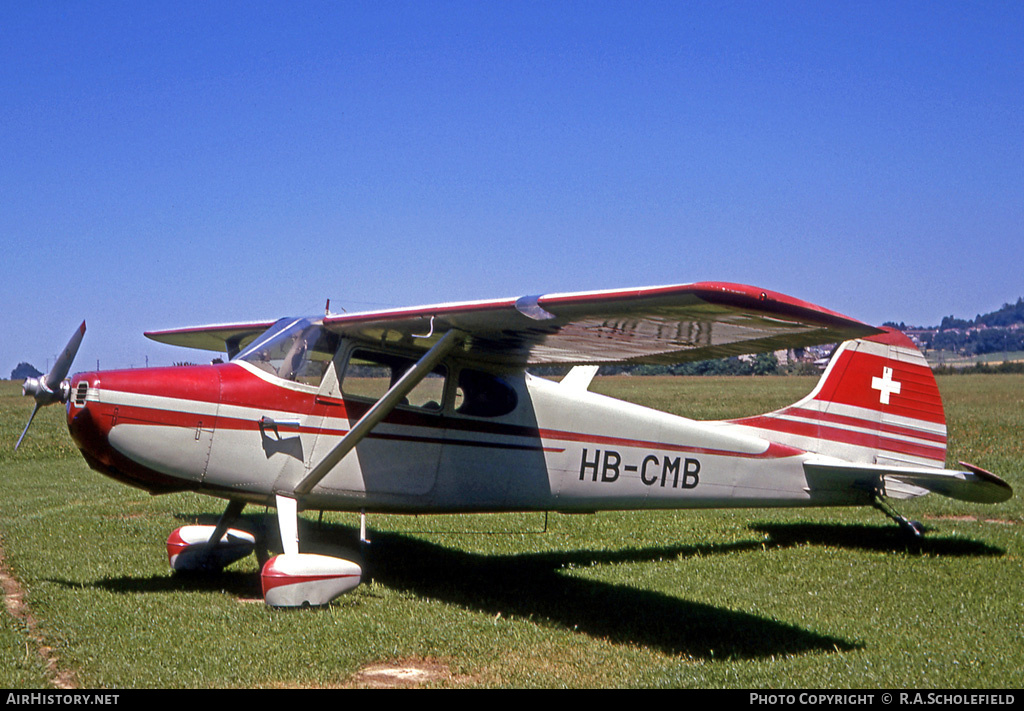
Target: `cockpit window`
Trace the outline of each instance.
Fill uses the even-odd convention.
[[[324,329],[321,324],[307,319],[282,319],[234,358],[250,363],[271,374],[284,379],[315,386],[319,386],[338,346],[338,336]]]

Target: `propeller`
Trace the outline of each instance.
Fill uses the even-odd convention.
[[[69,386],[64,382],[86,331],[86,325],[83,321],[68,343],[48,374],[44,376],[26,379],[23,385],[23,395],[32,395],[35,400],[35,405],[24,430],[15,446],[17,450],[25,436],[37,412],[41,407],[58,402],[66,402],[69,396]]]

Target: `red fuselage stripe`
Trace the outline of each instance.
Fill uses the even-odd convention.
[[[541,429],[494,423],[480,423],[484,427],[476,428],[476,421],[462,420],[457,428],[450,418],[442,422],[429,416],[423,416],[414,428],[438,430],[450,429],[478,434],[535,438],[545,442],[575,442],[599,446],[620,446],[657,449],[687,453],[748,458],[780,458],[803,454],[802,450],[771,442],[763,452],[744,452],[646,440],[548,429]],[[153,426],[166,426],[196,429],[201,424],[203,430],[259,430],[259,421],[239,418],[217,417],[173,410],[137,406],[89,403],[99,416],[114,417],[116,408],[116,424],[133,424]],[[491,441],[460,439],[438,436],[374,432],[368,436],[375,439],[436,444],[561,452],[564,448],[533,444],[520,444]],[[348,430],[308,427],[280,426],[281,434],[318,433],[343,437]],[[384,424],[395,424],[386,419]]]
[[[870,420],[849,416],[823,412],[804,408],[791,407],[783,410],[777,414],[782,417],[797,417],[805,419],[811,419],[843,426],[871,429],[897,436],[903,436],[937,443],[944,446],[947,442],[947,435],[940,433],[926,431],[910,427],[874,422]],[[730,421],[735,424],[748,425],[754,422],[761,422],[768,416],[758,416]],[[759,424],[751,426],[763,426]]]
[[[920,457],[938,461],[945,461],[945,447],[935,447],[884,437],[875,433],[857,432],[841,428],[769,417],[744,419],[741,424],[760,429],[853,445]]]

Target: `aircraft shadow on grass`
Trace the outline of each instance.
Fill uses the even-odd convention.
[[[650,647],[667,653],[702,658],[754,658],[780,654],[855,650],[859,645],[840,638],[822,635],[748,613],[727,610],[649,590],[577,577],[568,571],[609,564],[645,562],[726,553],[760,548],[760,541],[721,546],[664,546],[616,551],[584,550],[514,555],[489,555],[460,551],[403,534],[376,531],[362,561],[365,580],[471,610],[551,624],[614,643]],[[198,590],[222,591],[244,598],[261,598],[258,575],[228,570],[218,574],[104,578],[93,585],[124,594]],[[304,551],[321,552],[348,544],[357,549],[357,530],[345,525],[307,523],[302,535]],[[275,540],[276,518],[272,516],[247,516],[247,521],[264,530],[264,540]],[[81,587],[81,582],[55,581],[70,587]]]
[[[840,638],[822,635],[747,613],[728,610],[650,590],[578,577],[570,571],[617,563],[639,563],[747,549],[751,544],[718,547],[662,546],[609,552],[584,550],[514,555],[484,555],[455,550],[402,535],[378,533],[373,539],[368,566],[375,581],[394,589],[400,589],[468,609],[550,623],[614,643],[654,648],[666,653],[701,658],[750,658],[818,651],[852,650],[858,645]]]
[[[787,547],[803,545],[827,546],[875,552],[908,552],[955,557],[1000,556],[1005,554],[1005,550],[983,542],[957,537],[939,536],[925,528],[926,535],[919,539],[911,539],[898,527],[891,525],[876,525],[797,522],[799,523],[754,523],[748,527],[768,537],[766,544],[773,547]]]
[[[758,658],[781,654],[848,651],[863,647],[860,643],[817,633],[754,615],[625,585],[577,577],[568,571],[609,564],[650,562],[699,556],[725,555],[768,547],[785,547],[810,544],[868,550],[905,551],[908,545],[893,526],[801,524],[755,524],[750,527],[769,538],[715,546],[662,546],[612,551],[577,550],[509,555],[489,555],[465,552],[400,533],[374,531],[365,556],[351,555],[364,565],[364,580],[471,610],[551,624],[619,644],[629,644],[697,658]],[[121,594],[194,590],[222,591],[244,598],[260,599],[258,575],[228,570],[219,574],[108,578],[95,584]],[[338,547],[358,548],[356,528],[339,524],[304,522],[303,550],[338,554]],[[916,545],[929,552],[944,555],[999,555],[1000,550],[971,540],[929,538]],[[274,515],[247,516],[265,540],[277,540]]]

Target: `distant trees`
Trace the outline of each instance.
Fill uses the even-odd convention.
[[[602,366],[600,373],[604,375],[624,374],[639,375],[767,375],[780,373],[779,362],[774,353],[762,353],[750,358],[733,357],[729,358],[689,362],[667,365],[614,365]]]
[[[939,327],[939,331],[959,329],[966,329],[972,327],[974,322],[956,318],[951,315],[943,317]]]
[[[1016,324],[1024,324],[1024,297],[1017,299],[1016,304],[1005,304],[998,310],[989,314],[978,316],[975,320],[976,325],[984,325],[990,327],[1010,327]]]
[[[20,362],[12,371],[11,376],[11,380],[24,380],[28,378],[33,378],[41,376],[43,374],[30,364],[25,362]]]
[[[774,353],[761,353],[756,355],[752,364],[752,371],[753,375],[769,375],[776,374],[779,369],[779,364],[778,359]]]

